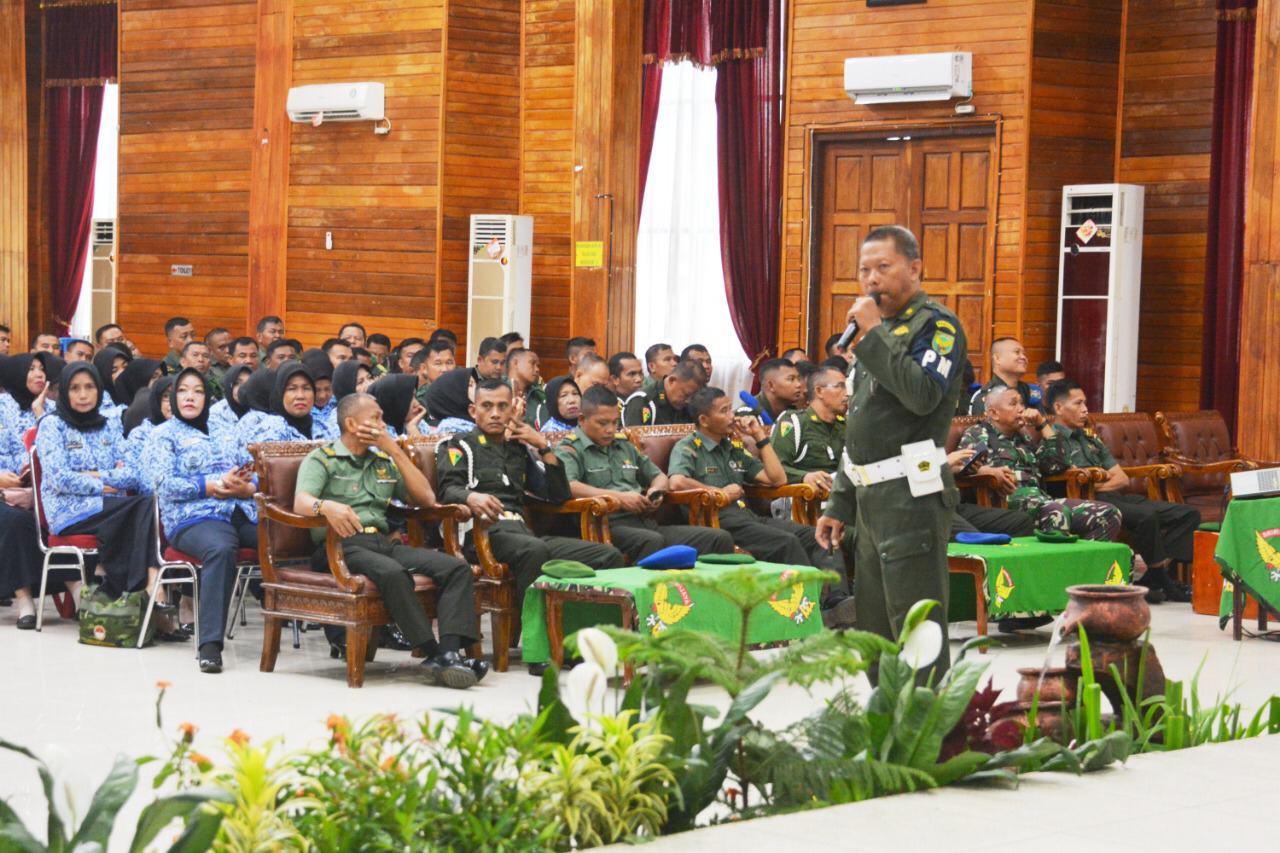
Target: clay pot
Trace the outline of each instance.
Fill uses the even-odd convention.
[[[1150,610],[1145,600],[1146,590],[1138,585],[1072,585],[1066,589],[1069,599],[1062,627],[1064,635],[1075,632],[1078,626],[1084,625],[1092,645],[1094,639],[1127,642],[1139,638],[1150,626]]]
[[[1043,680],[1041,680],[1041,669],[1035,667],[1018,669],[1021,679],[1017,687],[1017,700],[1029,707],[1039,683],[1041,705],[1051,702],[1064,703],[1070,707],[1075,704],[1078,674],[1065,667],[1050,667],[1043,670]]]
[[[1138,697],[1138,676],[1142,650],[1142,645],[1127,643],[1096,642],[1091,640],[1089,646],[1094,675],[1115,711],[1119,712],[1122,706],[1122,700],[1109,667],[1114,664],[1121,674],[1121,678],[1130,697],[1136,702]],[[1144,675],[1141,693],[1143,698],[1163,694],[1166,685],[1163,668],[1153,647],[1147,646]],[[1079,643],[1072,643],[1066,649],[1066,669],[1077,674],[1082,672],[1080,648]]]
[[[988,726],[987,736],[997,750],[1012,750],[1022,745],[1029,722],[1028,718],[1029,708],[1020,706],[1019,710],[1012,715],[996,721]],[[1041,705],[1037,710],[1036,723],[1040,736],[1049,738],[1062,742],[1066,731],[1063,714],[1064,710],[1062,703],[1050,702]]]

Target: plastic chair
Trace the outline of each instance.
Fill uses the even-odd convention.
[[[48,584],[50,571],[74,568],[79,572],[82,585],[87,585],[86,556],[97,556],[98,546],[96,537],[88,535],[61,536],[49,532],[41,495],[42,473],[37,452],[34,445],[36,431],[34,427],[24,433],[23,442],[28,454],[32,478],[33,503],[37,518],[38,544],[43,556],[41,583],[38,602],[36,631],[42,631],[43,616]],[[54,565],[54,558],[72,558],[75,564]]]

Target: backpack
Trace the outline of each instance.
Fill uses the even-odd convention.
[[[147,598],[144,591],[129,592],[114,599],[98,585],[91,594],[82,600],[79,612],[79,642],[90,645],[123,648],[138,647]],[[154,639],[156,622],[153,618],[143,645],[149,645]]]

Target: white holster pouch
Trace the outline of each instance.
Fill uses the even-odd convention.
[[[907,477],[910,493],[915,497],[941,492],[944,487],[942,472],[946,462],[945,450],[936,446],[931,439],[902,446],[902,455],[863,465],[853,465],[846,452],[841,457],[842,470],[854,485],[864,487]]]

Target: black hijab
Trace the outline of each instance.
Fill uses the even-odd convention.
[[[148,386],[154,373],[161,367],[161,362],[152,358],[133,358],[113,383],[117,393],[112,395],[116,402],[126,405],[131,405],[136,398],[138,391]]]
[[[248,404],[237,399],[236,384],[242,374],[247,373],[252,373],[254,367],[244,364],[231,365],[223,376],[222,382],[225,399],[229,407],[238,418],[242,418],[249,410]],[[243,395],[243,385],[239,392]]]
[[[427,407],[432,417],[441,420],[452,417],[471,421],[469,410],[470,401],[469,392],[470,381],[474,375],[470,367],[459,367],[440,376],[429,387],[427,394]]]
[[[173,377],[169,393],[172,417],[182,421],[203,433],[209,434],[208,419],[210,404],[209,389],[207,379],[195,368],[188,367],[183,369]],[[193,375],[199,379],[205,393],[203,407],[195,418],[187,418],[182,415],[178,403],[178,387],[182,378],[188,375]]]
[[[107,423],[107,419],[100,411],[102,399],[103,384],[96,368],[89,362],[75,362],[64,367],[58,381],[58,402],[56,414],[73,429],[82,432],[99,429]],[[87,413],[74,410],[71,404],[69,389],[73,379],[81,372],[89,374],[96,388],[97,399],[93,407]]]
[[[127,407],[121,419],[123,435],[127,438],[131,432],[145,420],[149,419],[150,409],[151,387],[145,387],[137,391],[132,401],[128,403]]]
[[[562,389],[566,384],[571,385],[578,390],[578,386],[571,376],[565,375],[556,378],[547,383],[545,391],[548,410],[552,417],[561,422],[570,426],[577,426],[578,418],[571,419],[564,417],[561,413],[559,406],[559,395]]]
[[[271,398],[276,376],[276,370],[263,368],[254,372],[240,389],[240,400],[248,409],[267,413],[271,412]]]
[[[384,422],[398,434],[404,434],[404,425],[414,401],[417,384],[416,374],[391,374],[378,379],[369,387],[369,391],[382,409]]]
[[[301,360],[302,364],[306,366],[312,377],[313,381],[319,381],[325,379],[332,380],[334,373],[333,365],[327,353],[318,348],[312,348],[303,353]]]
[[[363,369],[371,374],[371,369],[354,359],[339,363],[333,371],[332,382],[334,399],[339,401],[344,397],[356,392],[359,376],[359,371]]]
[[[295,429],[307,438],[312,438],[313,420],[310,411],[301,416],[295,416],[289,413],[284,404],[284,394],[289,383],[296,375],[302,375],[310,381],[314,390],[314,379],[305,365],[297,361],[288,361],[277,369],[270,399],[270,412],[282,417]]]
[[[116,403],[123,402],[115,399],[117,392],[112,378],[114,361],[118,358],[126,359],[126,368],[133,359],[132,354],[125,353],[113,347],[107,347],[95,355],[92,361],[101,378],[104,391],[111,396]]]
[[[157,380],[147,391],[147,416],[153,425],[159,426],[164,423],[166,419],[163,414],[162,407],[163,399],[171,394],[175,377],[171,375],[166,375]]]
[[[36,353],[28,352],[0,359],[0,383],[24,412],[30,410],[36,396],[28,390],[27,381],[31,365],[35,361],[40,361],[45,372],[47,385],[57,382],[58,374],[50,372],[51,367],[57,367],[50,360],[57,358],[45,352]]]

